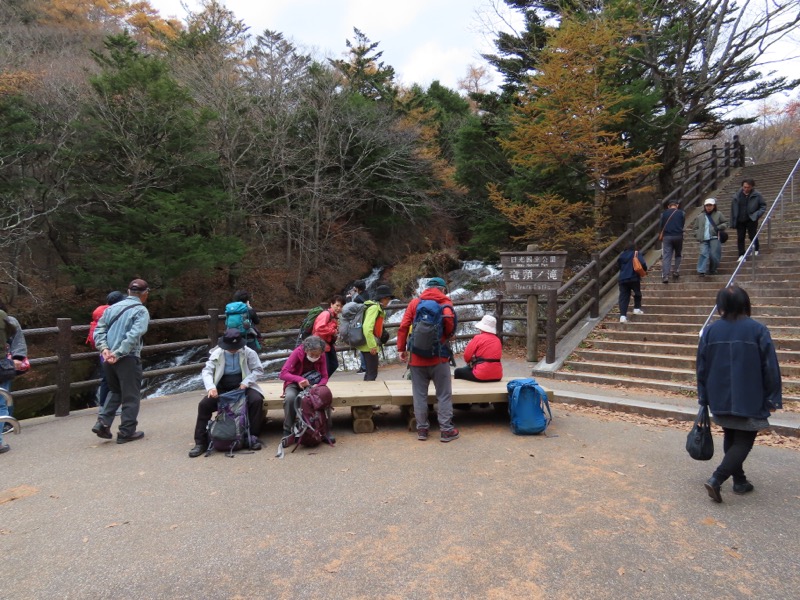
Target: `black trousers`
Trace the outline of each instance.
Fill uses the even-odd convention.
[[[641,280],[636,280],[620,281],[618,285],[619,287],[619,310],[621,316],[627,316],[630,300],[631,293],[633,293],[634,299],[634,308],[639,309],[641,308],[642,297],[641,288]]]
[[[206,396],[198,403],[198,413],[194,435],[195,443],[202,446],[207,446],[209,442],[207,430],[207,426],[218,406],[218,399]],[[250,434],[257,437],[260,435],[264,422],[263,397],[259,392],[251,388],[247,388],[245,396],[247,404]],[[231,390],[217,390],[221,394]]]
[[[756,431],[749,431],[727,428],[723,428],[724,434],[723,446],[724,452],[724,457],[721,463],[714,472],[714,476],[720,483],[732,476],[735,483],[743,483],[746,479],[743,469],[743,464],[753,446],[757,433]]]
[[[749,220],[745,222],[739,222],[736,224],[737,232],[737,241],[738,255],[741,256],[745,253],[745,234],[747,234],[752,242],[755,238],[754,250],[759,252],[759,241],[757,237],[755,237],[758,229],[758,222],[756,221]]]
[[[462,379],[477,382],[482,381],[475,377],[471,367],[467,366],[455,368],[453,375],[454,379]]]
[[[379,365],[379,357],[377,353],[373,355],[369,352],[360,352],[365,365],[365,370],[364,381],[375,381],[377,377]]]

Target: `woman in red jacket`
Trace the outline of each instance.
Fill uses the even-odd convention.
[[[312,335],[319,337],[326,342],[326,347],[325,351],[328,374],[330,377],[338,369],[339,363],[335,345],[338,337],[339,325],[338,317],[342,310],[344,302],[343,296],[339,295],[335,295],[331,298],[329,308],[322,311],[315,319],[312,331]]]
[[[478,382],[498,381],[502,379],[503,373],[501,361],[502,353],[502,342],[496,334],[496,320],[494,316],[484,315],[481,320],[474,326],[481,332],[471,339],[464,352],[464,358],[468,366],[457,368],[454,372],[454,379],[465,379]]]

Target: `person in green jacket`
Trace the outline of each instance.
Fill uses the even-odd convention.
[[[362,327],[366,343],[356,348],[361,354],[365,363],[366,369],[364,381],[376,381],[379,363],[378,346],[388,340],[388,335],[385,334],[383,326],[385,315],[385,308],[393,297],[389,286],[383,285],[377,287],[374,300],[365,301],[364,318]]]

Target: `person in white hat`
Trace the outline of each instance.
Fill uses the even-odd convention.
[[[497,330],[496,318],[491,315],[484,315],[475,327],[481,332],[470,340],[464,352],[464,356],[467,366],[455,369],[453,378],[481,382],[500,381],[503,376],[502,362],[502,342],[496,334]]]
[[[701,277],[708,275],[715,275],[721,259],[721,237],[727,238],[727,221],[717,209],[715,198],[707,198],[704,202],[704,210],[697,217],[694,224],[695,237],[700,243],[700,253],[697,268],[697,273]]]

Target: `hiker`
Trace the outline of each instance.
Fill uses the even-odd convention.
[[[208,424],[217,408],[219,395],[237,389],[245,390],[250,435],[259,438],[264,422],[263,395],[257,381],[263,374],[263,367],[256,351],[248,346],[241,332],[235,328],[228,328],[218,340],[217,346],[210,351],[209,357],[202,372],[202,380],[207,393],[205,397],[199,402],[194,435],[195,445],[189,452],[189,457],[193,458],[205,453],[209,446]],[[259,441],[250,445],[251,450],[259,450],[263,447]]]
[[[313,335],[306,338],[289,356],[280,372],[279,377],[283,382],[284,400],[284,417],[283,434],[285,439],[291,434],[296,415],[295,408],[295,401],[299,393],[303,390],[314,385],[326,386],[328,382],[327,362],[321,359],[327,343],[319,337]],[[333,444],[335,440],[332,435],[326,441]]]
[[[29,367],[27,357],[21,357],[21,353],[27,354],[24,338],[21,333],[21,326],[15,318],[8,315],[4,304],[0,303],[0,348],[1,353],[0,357],[8,361],[8,377],[0,377],[0,413],[0,417],[7,417],[12,416],[13,407],[9,405],[11,397],[10,391],[13,378],[19,373],[25,372]],[[3,441],[3,433],[10,431],[14,428],[9,422],[3,421],[0,425],[0,454],[10,451],[10,446]]]
[[[136,430],[141,398],[142,369],[141,360],[142,338],[148,329],[150,317],[146,305],[150,290],[146,281],[135,278],[128,286],[128,296],[105,310],[96,327],[93,339],[104,360],[104,366],[110,393],[91,431],[103,439],[112,439],[111,427],[117,410],[121,405],[121,419],[116,443],[121,444],[142,439],[145,433]]]
[[[92,314],[92,319],[90,323],[89,330],[85,343],[95,350],[96,348],[94,341],[94,333],[97,323],[102,315],[108,307],[126,298],[125,294],[119,291],[112,291],[107,296],[106,303],[95,308]],[[109,393],[109,389],[103,365],[104,359],[100,354],[100,365],[101,377],[95,400],[97,406],[102,407]]]
[[[259,341],[260,334],[256,326],[259,322],[259,318],[257,312],[251,305],[251,294],[246,290],[238,290],[233,297],[233,304],[238,303],[242,303],[246,306],[247,314],[247,319],[249,319],[249,326],[243,326],[241,317],[230,324],[228,323],[229,319],[226,317],[226,329],[235,326],[239,329],[245,339],[246,345],[258,353],[261,348]],[[226,316],[228,313],[228,308],[232,304],[226,305]]]
[[[0,302],[0,311],[3,315],[6,326],[5,330],[6,332],[2,340],[5,351],[2,356],[10,358],[14,361],[17,376],[24,374],[30,369],[30,364],[27,357],[28,351],[27,345],[22,327],[17,319],[9,314],[7,306],[2,302]],[[11,393],[12,387],[13,379],[9,379],[0,383],[0,387]],[[13,407],[8,414],[13,416]]]
[[[388,333],[384,330],[385,308],[393,297],[390,287],[386,285],[381,285],[376,288],[374,296],[375,300],[366,300],[362,329],[366,343],[356,348],[359,352],[365,367],[364,381],[375,381],[377,377],[379,362],[378,347],[388,341]]]
[[[366,295],[366,282],[363,280],[356,280],[353,284],[350,294],[345,301],[350,302],[354,302],[362,304],[368,299]],[[359,356],[360,364],[357,373],[366,373],[366,362],[363,354],[359,352]]]
[[[338,338],[339,324],[338,317],[342,310],[344,303],[344,298],[340,295],[335,295],[330,299],[328,308],[322,311],[315,319],[312,329],[312,335],[316,336],[324,340],[326,344],[325,352],[328,374],[329,378],[338,369],[339,363],[335,345]]]
[[[472,338],[465,349],[463,356],[467,366],[456,368],[454,372],[454,379],[464,379],[477,382],[486,382],[499,381],[503,378],[502,357],[502,342],[496,334],[497,330],[496,318],[491,315],[484,315],[475,327],[481,332]]]
[[[707,198],[704,202],[704,210],[697,217],[694,224],[695,237],[700,243],[700,251],[697,268],[697,272],[700,277],[716,274],[721,258],[720,232],[727,229],[727,222],[717,208],[715,198]],[[727,236],[727,232],[721,235]]]
[[[673,279],[678,279],[680,275],[680,267],[682,259],[682,252],[685,221],[685,212],[679,208],[679,200],[673,199],[668,202],[668,208],[661,214],[660,230],[660,238],[662,242],[662,284],[668,284],[670,275]]]
[[[645,273],[648,268],[644,258],[637,250],[633,242],[618,257],[619,274],[618,278],[620,323],[624,323],[628,320],[627,316],[630,300],[631,293],[633,293],[634,301],[634,305],[633,314],[640,315],[644,314],[641,308],[642,301],[641,284],[641,276],[634,268],[634,256],[640,262]]]
[[[433,277],[426,282],[426,288],[419,297],[412,300],[407,307],[398,330],[397,343],[401,360],[406,361],[410,352],[410,366],[414,411],[417,423],[417,440],[424,441],[428,439],[429,431],[428,408],[428,385],[433,381],[437,399],[438,420],[440,428],[440,441],[448,442],[459,438],[459,431],[453,424],[452,381],[450,371],[452,352],[447,342],[455,334],[457,322],[455,310],[450,299],[446,294],[446,283],[441,277]],[[428,322],[423,322],[422,317],[426,317]],[[408,331],[413,327],[410,337]]]
[[[735,285],[721,289],[717,294],[716,305],[720,318],[705,329],[700,338],[696,361],[698,404],[710,407],[715,422],[724,429],[724,456],[720,464],[704,485],[709,496],[716,502],[722,502],[720,487],[729,477],[733,477],[733,493],[744,494],[753,491],[754,486],[745,476],[743,464],[752,448],[758,431],[769,427],[768,418],[771,412],[782,407],[782,382],[776,351],[767,327],[751,318],[751,301],[746,291]]]
[[[759,253],[760,245],[757,235],[759,218],[766,212],[766,203],[760,193],[755,188],[755,181],[751,177],[742,181],[741,188],[733,197],[731,205],[731,225],[736,227],[737,231],[738,262],[744,261],[746,233],[754,247],[756,257]]]

